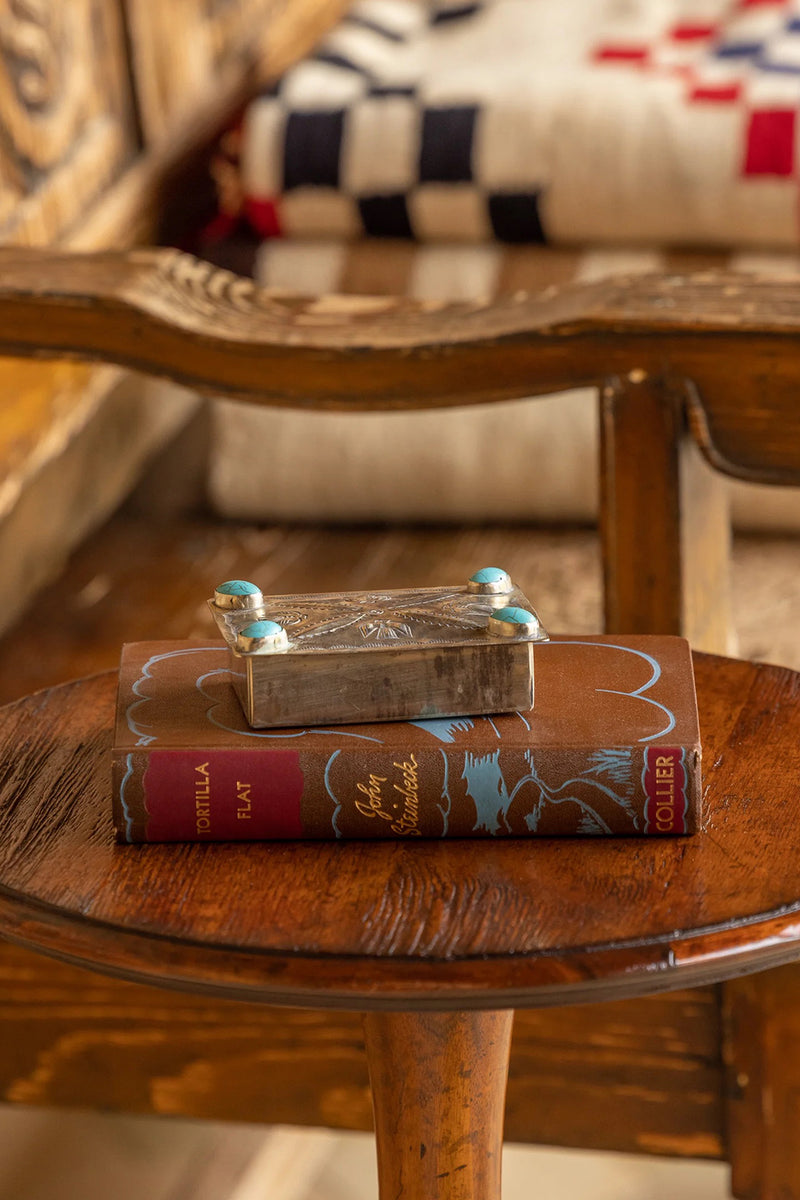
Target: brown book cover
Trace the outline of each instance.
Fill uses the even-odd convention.
[[[536,647],[537,706],[530,712],[324,728],[257,730],[247,724],[232,685],[225,643],[153,642],[126,645],[122,652],[113,761],[113,817],[120,842],[225,840],[590,835],[656,835],[693,833],[699,825],[701,793],[699,728],[690,650],[685,640],[672,636],[559,637]]]

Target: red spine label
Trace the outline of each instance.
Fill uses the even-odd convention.
[[[688,774],[685,763],[685,756],[683,748],[648,746],[644,752],[644,765],[642,773],[642,785],[645,796],[645,834],[683,834],[688,832]]]
[[[302,837],[301,804],[304,782],[297,751],[276,749],[269,753],[268,759],[237,750],[155,750],[151,752],[142,782],[147,820],[147,840],[155,841],[264,839]]]

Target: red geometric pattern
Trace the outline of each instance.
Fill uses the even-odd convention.
[[[717,21],[680,20],[650,42],[606,42],[595,48],[591,57],[596,64],[627,65],[681,78],[686,82],[685,100],[689,103],[742,108],[744,141],[741,157],[741,175],[746,178],[762,177],[789,178],[797,174],[797,143],[800,107],[800,14],[796,3],[784,0],[721,0]],[[762,98],[772,85],[790,92],[795,84],[796,95],[777,103]]]
[[[796,110],[754,110],[750,116],[747,130],[745,159],[743,171],[745,176],[793,176],[795,169],[795,144]]]
[[[264,238],[273,238],[283,236],[283,230],[280,218],[277,198],[266,199],[247,196],[244,201],[244,215],[257,233]]]

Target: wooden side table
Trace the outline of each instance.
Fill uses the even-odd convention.
[[[382,1200],[499,1200],[503,1096],[513,1009],[621,997],[725,979],[800,958],[800,831],[796,818],[800,772],[800,673],[701,655],[696,665],[705,759],[705,828],[693,839],[456,841],[429,843],[297,843],[116,847],[111,836],[108,765],[116,677],[110,673],[45,691],[0,709],[0,933],[14,941],[103,972],[183,990],[278,1004],[363,1011],[374,1100]]]

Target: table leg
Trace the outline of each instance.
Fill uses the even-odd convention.
[[[513,1012],[507,1011],[455,1013],[376,1013],[364,1015],[364,1026],[375,1117],[380,1200],[500,1200],[501,1158],[505,1096]]]

